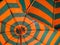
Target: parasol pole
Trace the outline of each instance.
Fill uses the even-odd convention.
[[[22,45],[22,30],[20,30],[20,45]]]
[[[20,35],[20,45],[22,45],[22,35]]]

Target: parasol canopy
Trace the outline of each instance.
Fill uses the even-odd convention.
[[[41,0],[43,1],[39,0],[4,0],[0,2],[0,45],[60,45],[60,31],[58,31],[58,29],[53,27],[53,24],[55,20],[53,20],[55,15],[53,15],[53,11],[54,1],[53,0],[49,1],[51,0]]]

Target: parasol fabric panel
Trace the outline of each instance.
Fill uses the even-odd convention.
[[[53,27],[53,23],[54,15],[53,8],[54,10],[54,0],[35,0],[31,6],[29,7],[27,11],[29,15],[35,19],[40,20],[38,21],[42,22],[47,25]]]
[[[55,2],[55,16],[54,25],[55,29],[60,30],[60,1],[59,0]]]

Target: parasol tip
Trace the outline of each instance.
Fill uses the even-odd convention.
[[[20,30],[18,29],[16,29],[16,33],[19,34],[20,34]]]
[[[22,34],[22,32],[25,32],[25,28],[23,27],[19,28],[21,29],[17,28],[16,31],[17,34]]]

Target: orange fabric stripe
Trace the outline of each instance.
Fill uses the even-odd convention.
[[[24,0],[26,6],[26,10],[30,4],[30,0]]]
[[[34,42],[29,43],[29,45],[33,45],[37,43],[38,42],[40,41],[37,40],[32,41]]]
[[[60,13],[60,6],[59,8],[55,8],[55,14],[56,14]]]
[[[3,8],[4,5],[6,5],[6,3],[7,2],[4,1],[0,2],[0,8]]]
[[[42,43],[39,45],[47,45],[43,43]]]
[[[19,6],[21,11],[23,12],[22,7],[22,6],[19,1],[20,0],[17,0],[17,2]]]
[[[21,21],[21,23],[24,19],[24,17],[15,17],[15,19],[17,22]]]
[[[15,17],[15,20],[18,21],[24,21],[28,23],[29,24],[31,24],[33,22],[27,18],[24,17]],[[25,18],[25,20],[23,19]]]
[[[9,8],[6,12],[5,10],[5,14],[4,12],[0,17],[0,21],[3,21],[5,19],[11,14]]]
[[[52,24],[52,18],[50,18],[47,14],[36,8],[32,6],[31,7],[29,11],[30,12],[39,16],[43,18]],[[37,11],[37,12],[36,13],[36,11]]]
[[[39,23],[40,29],[42,32],[44,30],[45,32],[45,25],[44,25],[41,23]]]
[[[22,12],[21,8],[10,8],[11,12],[14,13],[22,13]]]
[[[16,18],[14,18],[10,20],[6,23],[12,25],[13,24],[17,21],[13,20]]]
[[[8,2],[6,3],[17,3],[17,1],[15,0],[4,0]]]
[[[1,34],[0,35],[0,42],[3,44],[6,42]]]
[[[53,13],[53,6],[52,6],[45,0],[36,0],[36,1],[44,6],[48,9]]]
[[[60,24],[60,19],[56,19],[54,22],[54,25]]]

